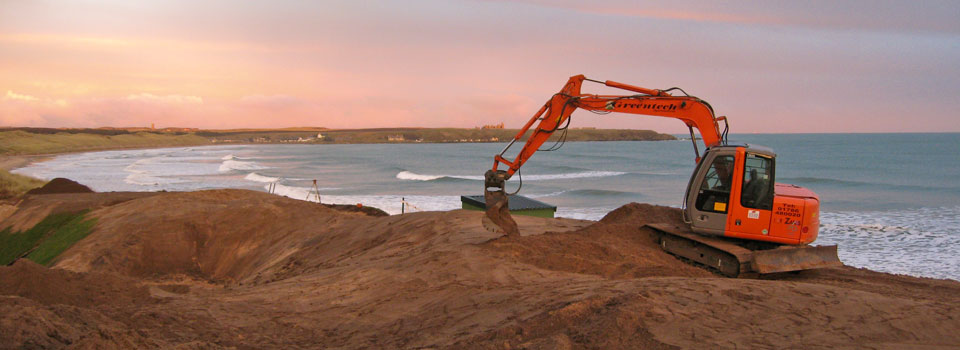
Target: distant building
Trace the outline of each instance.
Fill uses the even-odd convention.
[[[169,127],[159,130],[162,132],[194,132],[199,131],[199,128],[187,128],[173,127]]]
[[[387,138],[388,141],[393,142],[401,142],[405,140],[404,136],[402,135],[388,135]]]
[[[480,128],[483,129],[504,129],[504,123],[502,122],[498,124],[488,125],[484,125]]]

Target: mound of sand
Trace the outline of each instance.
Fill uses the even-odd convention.
[[[153,302],[146,287],[140,285],[135,281],[125,277],[112,274],[94,273],[87,274],[77,273],[60,269],[49,269],[25,259],[19,259],[12,266],[0,267],[0,295],[14,295],[30,299],[45,304],[62,304],[83,307],[89,307],[105,303],[136,304]]]
[[[631,203],[615,210],[596,223],[580,230],[567,232],[552,232],[542,235],[521,237],[517,239],[500,238],[485,244],[492,253],[503,259],[510,259],[545,269],[595,275],[616,279],[662,276],[707,277],[713,276],[710,272],[679,262],[676,258],[662,252],[655,240],[654,231],[641,227],[648,223],[681,223],[680,210],[673,208],[643,204]]]
[[[88,193],[95,192],[86,186],[69,179],[63,178],[54,178],[41,187],[29,190],[26,194],[30,195],[43,194],[68,193]]]
[[[461,210],[375,217],[253,191],[219,190],[188,193],[164,193],[100,207],[89,214],[100,218],[92,234],[62,254],[52,270],[26,263],[0,269],[0,283],[27,287],[0,287],[0,307],[6,316],[0,332],[0,347],[62,348],[85,340],[99,346],[213,348],[425,348],[526,349],[809,348],[946,348],[960,346],[960,282],[890,275],[846,267],[772,276],[767,280],[722,279],[679,261],[657,249],[642,223],[679,221],[677,209],[637,204],[625,205],[598,222],[517,217],[523,237],[503,239],[482,229],[479,212]],[[65,295],[52,297],[42,290],[48,284]]]
[[[18,203],[0,208],[5,210],[0,210],[0,229],[10,227],[13,232],[23,231],[32,227],[49,215],[68,212],[78,212],[106,207],[134,199],[149,197],[159,194],[158,192],[111,192],[109,193],[76,193],[33,195],[27,195]]]

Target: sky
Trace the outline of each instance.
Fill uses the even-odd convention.
[[[519,128],[573,75],[663,89],[676,86],[710,103],[718,114],[727,116],[733,133],[875,132],[960,132],[960,1],[654,1],[498,0],[382,1],[90,1],[0,0],[0,126],[75,127],[136,126],[222,128],[311,126],[337,128],[398,127],[472,127],[503,122],[509,128]],[[682,122],[657,117],[617,114],[600,116],[580,110],[573,115],[573,127],[650,129],[673,133],[687,132]],[[583,93],[630,94],[590,83]]]

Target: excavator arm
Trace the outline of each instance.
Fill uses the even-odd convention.
[[[579,108],[602,114],[614,112],[645,115],[679,119],[687,125],[690,131],[696,156],[695,160],[699,162],[700,158],[693,129],[697,128],[707,148],[724,142],[726,126],[721,134],[719,121],[726,121],[725,117],[715,117],[712,107],[705,101],[692,96],[672,96],[669,91],[682,89],[674,88],[665,90],[649,89],[611,81],[600,81],[588,79],[581,74],[570,78],[561,91],[553,95],[537,113],[533,115],[505,148],[494,157],[493,168],[485,173],[486,227],[493,228],[487,220],[511,237],[520,234],[516,224],[509,213],[508,198],[504,190],[505,181],[511,178],[523,165],[556,131],[566,129],[572,113]],[[631,95],[607,95],[581,94],[581,87],[585,80],[636,93]],[[505,157],[506,152],[530,130],[537,123],[521,150],[512,161]],[[507,167],[499,169],[501,163]]]

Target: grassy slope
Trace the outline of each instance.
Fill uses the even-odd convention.
[[[19,196],[31,189],[45,185],[45,181],[21,175],[10,173],[4,170],[0,170],[0,199],[10,198]]]
[[[0,133],[0,155],[43,154],[128,148],[157,147],[166,147],[210,144],[210,139],[192,134],[163,134],[143,132],[139,133],[116,135],[102,135],[82,133],[71,133],[39,134],[20,131],[6,131]]]
[[[15,233],[11,232],[9,227],[0,232],[0,265],[7,265],[25,254],[27,258],[39,264],[47,265],[73,244],[91,233],[97,219],[85,219],[86,211],[78,213],[62,213],[50,215],[29,230]]]

